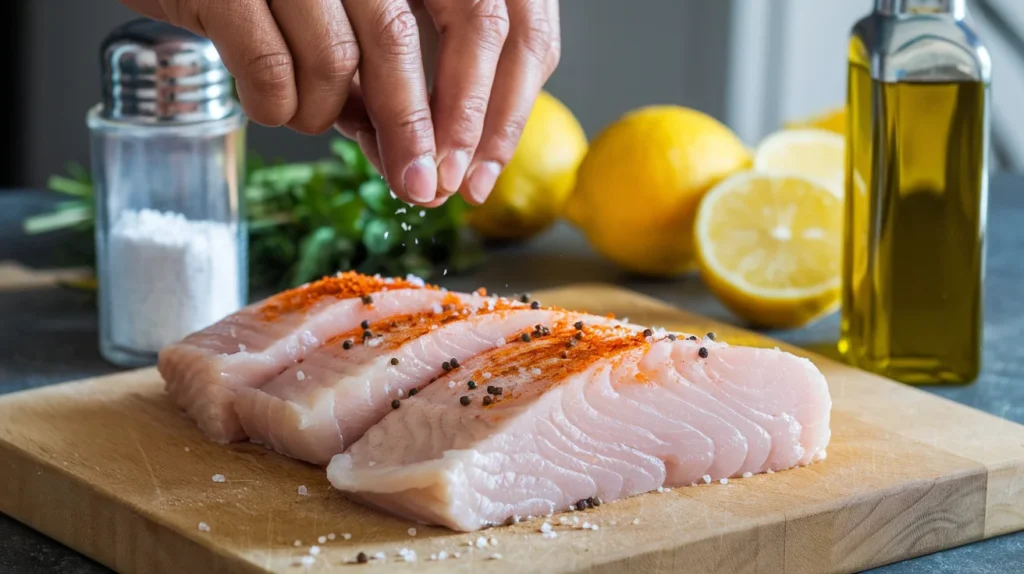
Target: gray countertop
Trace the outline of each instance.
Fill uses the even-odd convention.
[[[1020,262],[1024,254],[1024,194],[1024,176],[999,176],[992,179],[988,239],[984,367],[979,381],[967,387],[927,388],[936,394],[1024,424],[1024,354],[1020,342],[1024,337],[1024,299],[1021,288],[1024,271]],[[90,295],[65,289],[51,288],[0,292],[0,394],[116,371],[98,356],[95,303]],[[662,281],[632,277],[596,256],[574,231],[560,224],[526,244],[494,249],[486,265],[466,277],[447,277],[442,283],[453,290],[483,286],[496,293],[515,293],[580,282],[603,282],[621,285],[725,322],[736,322],[694,276]],[[109,570],[72,550],[0,514],[0,573],[97,573]],[[873,571],[886,574],[975,572],[984,573],[1024,572],[1024,531],[887,566]],[[32,266],[55,265],[55,248],[68,239],[61,237],[24,237],[19,229],[22,218],[52,206],[53,196],[45,192],[0,191],[0,261],[11,258]],[[827,354],[833,348],[838,329],[838,316],[832,316],[804,329],[766,333],[779,339]]]

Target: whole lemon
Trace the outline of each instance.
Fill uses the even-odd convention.
[[[542,91],[537,98],[513,157],[499,177],[491,194],[484,204],[474,209],[468,219],[471,226],[482,236],[492,239],[510,240],[527,238],[545,229],[559,217],[574,186],[576,169],[586,152],[588,143],[584,130],[569,108],[548,92]]]
[[[696,268],[693,229],[695,216],[700,199],[708,189],[727,176],[750,166],[752,158],[750,151],[736,135],[719,121],[701,112],[680,106],[662,105],[641,108],[628,113],[604,130],[595,140],[577,172],[577,186],[566,207],[566,217],[584,232],[592,246],[600,253],[630,271],[651,276],[673,276]]]

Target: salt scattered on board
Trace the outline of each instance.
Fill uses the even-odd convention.
[[[308,490],[306,486],[304,485],[300,485],[297,490],[298,494],[302,496],[307,496],[308,494]]]

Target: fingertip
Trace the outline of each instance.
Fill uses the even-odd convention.
[[[493,161],[485,161],[478,164],[472,168],[467,179],[466,193],[465,196],[467,200],[474,204],[479,205],[484,203],[492,191],[502,169],[498,163]]]
[[[470,156],[465,150],[456,150],[443,157],[438,166],[438,181],[441,189],[449,195],[456,193],[462,185],[464,179],[470,162]]]
[[[408,165],[403,173],[402,184],[405,196],[415,203],[425,204],[434,200],[436,196],[438,178],[436,161],[432,155],[426,155],[418,158]]]

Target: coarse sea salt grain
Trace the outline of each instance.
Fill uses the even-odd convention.
[[[558,533],[554,531],[549,531],[551,532],[546,532],[542,534],[542,537],[548,539],[552,539],[557,537]]]
[[[212,481],[218,483],[222,483],[226,481],[226,479],[224,475],[220,474],[216,474],[212,476]]]
[[[368,339],[366,343],[365,343],[367,347],[374,348],[379,347],[382,343],[382,337],[376,337],[374,338]]]
[[[742,475],[743,478],[749,478],[753,476],[753,473],[748,471],[749,472],[744,472]]]
[[[298,494],[302,496],[307,496],[308,494],[308,490],[306,486],[304,485],[300,485],[297,490]]]
[[[309,554],[315,556],[319,554],[320,554],[321,550],[319,546],[314,545],[309,548]]]
[[[245,352],[247,349],[246,345],[242,344],[240,344],[239,343],[238,348],[240,352]]]
[[[327,541],[328,540],[326,536],[319,536],[317,540],[319,544],[325,544]]]
[[[417,529],[415,528],[409,528],[408,531],[409,536],[414,537],[417,535]]]
[[[327,539],[332,541],[336,539],[336,535],[334,533],[330,533],[327,535]]]
[[[533,368],[532,368],[530,372],[534,375],[539,375],[542,373],[541,369],[535,367]]]
[[[490,560],[498,560],[502,559],[502,555],[499,553],[492,553],[489,557]]]
[[[719,482],[724,485],[727,484],[728,484],[728,478],[721,478]]]
[[[190,220],[180,213],[144,209],[122,211],[113,224],[108,241],[108,300],[116,304],[111,310],[110,335],[113,343],[128,349],[154,352],[236,311],[242,306],[238,235],[237,226],[206,220]]]
[[[301,544],[301,540],[296,539],[293,543],[293,546],[296,547],[300,547],[302,543]]]
[[[551,532],[552,530],[552,526],[549,522],[545,521],[541,526],[540,528],[540,532],[545,533]]]
[[[634,518],[632,522],[633,525],[638,525],[640,522],[639,518]]]
[[[707,484],[710,484],[712,480],[710,476],[710,475],[706,475],[708,474],[702,476],[702,480]]]
[[[198,530],[202,531],[203,532],[209,532],[210,528],[208,524],[204,522],[199,522],[198,525]]]
[[[776,472],[772,469],[770,468],[766,470],[767,474],[773,474]]]
[[[482,376],[483,376],[484,379],[490,379],[492,376],[493,375],[489,372],[484,372]]]
[[[450,388],[454,388],[456,384],[455,381],[449,381],[448,386]]]
[[[346,541],[351,539],[352,538],[352,534],[350,533],[343,533],[342,536],[343,539],[346,540]]]
[[[302,370],[298,370],[296,374],[296,376],[297,380],[302,381],[306,378],[304,373]]]

